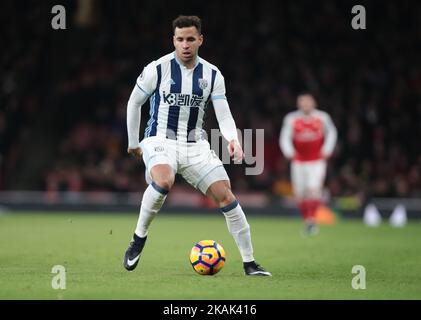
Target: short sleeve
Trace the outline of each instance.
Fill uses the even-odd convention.
[[[224,99],[226,99],[226,94],[225,83],[223,75],[222,76],[221,72],[217,71],[213,88],[213,90],[211,93],[211,100]]]
[[[137,87],[145,93],[145,94],[150,95],[155,91],[157,82],[157,72],[156,65],[155,61],[149,64],[145,67],[144,68],[142,72],[137,79],[136,82]]]

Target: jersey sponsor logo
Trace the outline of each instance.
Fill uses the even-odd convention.
[[[294,140],[304,142],[308,142],[321,139],[323,138],[323,132],[322,123],[320,119],[316,118],[312,118],[308,119],[297,119],[294,125]]]
[[[174,106],[185,107],[183,106],[192,107],[199,107],[202,103],[204,99],[203,96],[199,96],[194,94],[170,93],[163,92],[163,99],[164,103]]]
[[[295,139],[302,142],[313,141],[322,138],[322,134],[318,132],[308,131],[310,130],[304,130],[306,131],[298,132],[296,135]]]

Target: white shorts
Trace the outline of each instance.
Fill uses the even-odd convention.
[[[315,160],[313,161],[308,161],[304,162],[298,161],[292,161],[291,166],[291,177],[293,189],[296,196],[300,198],[311,197],[321,197],[323,187],[326,174],[326,166],[327,164],[325,160]]]
[[[210,147],[209,142],[205,139],[195,143],[178,142],[177,140],[167,139],[163,137],[154,136],[143,139],[140,144],[143,154],[143,158],[146,168],[145,176],[148,184],[152,182],[150,171],[155,165],[162,164],[166,164],[172,167],[174,174],[179,174],[191,185],[205,194],[207,190],[214,182],[222,180],[230,180],[221,161]]]

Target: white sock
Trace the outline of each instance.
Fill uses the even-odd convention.
[[[143,195],[141,207],[136,229],[135,234],[140,237],[143,238],[147,236],[149,226],[154,218],[161,208],[166,198],[168,191],[160,187],[153,182],[146,188],[146,189]]]
[[[254,261],[252,244],[251,240],[250,227],[243,211],[237,200],[232,203],[222,208],[220,208],[225,216],[229,232],[230,232],[234,239],[239,249],[243,262],[249,262]]]

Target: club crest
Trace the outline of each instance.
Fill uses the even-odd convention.
[[[201,78],[203,79],[198,79],[199,88],[203,90],[208,86],[208,82],[207,79],[205,79]]]

